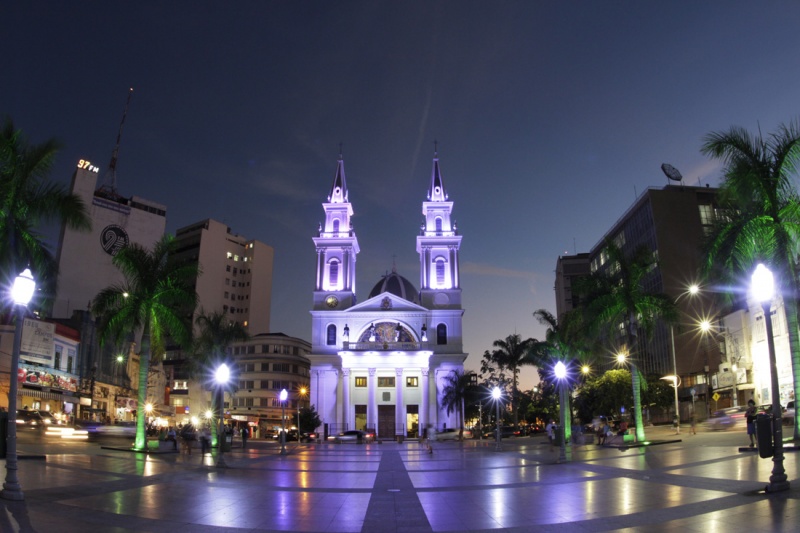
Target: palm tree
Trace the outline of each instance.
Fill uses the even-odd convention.
[[[459,426],[459,438],[463,438],[465,402],[471,383],[471,374],[466,373],[462,370],[454,370],[444,378],[442,405],[445,408],[448,415],[453,411],[456,410]]]
[[[232,320],[223,312],[213,312],[208,314],[201,310],[194,322],[200,329],[193,346],[194,357],[189,362],[191,375],[206,374],[213,368],[224,362],[228,356],[229,348],[234,342],[245,341],[249,339],[247,331],[240,323]],[[219,395],[213,394],[212,409],[218,421],[223,415],[223,409],[222,388]],[[212,445],[217,445],[217,424],[212,424]]]
[[[196,296],[192,284],[197,275],[197,264],[176,262],[171,255],[175,247],[174,237],[165,234],[149,251],[137,244],[131,244],[113,257],[112,262],[122,272],[123,282],[103,289],[96,297],[93,304],[93,313],[99,317],[99,330],[102,343],[112,339],[116,344],[131,331],[141,331],[137,418],[137,428],[134,449],[141,450],[146,448],[145,417],[144,409],[147,398],[147,379],[151,358],[164,353],[166,337],[186,347],[191,339],[190,321],[186,318],[194,311]]]
[[[79,197],[70,193],[62,185],[46,181],[60,144],[52,139],[38,145],[29,145],[22,132],[15,128],[11,119],[7,117],[0,132],[0,277],[3,284],[10,284],[14,277],[29,265],[46,301],[39,304],[45,306],[55,295],[57,279],[57,263],[39,231],[43,224],[55,222],[79,230],[90,230],[91,222],[85,206]]]
[[[518,394],[519,372],[522,366],[527,365],[533,365],[537,362],[531,355],[531,349],[536,341],[533,339],[528,339],[522,340],[520,334],[512,334],[501,340],[497,340],[493,342],[493,347],[497,348],[491,352],[491,357],[501,370],[506,369],[510,371],[512,375],[511,383],[512,387],[512,399],[511,401],[514,425],[518,427],[518,411],[517,407],[518,401]]]
[[[621,333],[627,349],[627,361],[630,366],[634,404],[634,418],[637,440],[644,441],[645,437],[641,406],[641,377],[636,365],[637,359],[637,338],[640,331],[646,339],[652,334],[654,327],[659,319],[668,323],[674,322],[677,316],[673,301],[666,294],[652,294],[645,290],[645,282],[655,264],[652,252],[645,246],[638,247],[628,256],[613,242],[608,239],[605,244],[605,251],[608,258],[606,271],[595,273],[582,280],[579,287],[586,297],[586,323],[595,331],[601,331],[613,338]]]
[[[779,127],[777,132],[763,139],[760,134],[754,137],[741,127],[732,127],[728,132],[717,132],[707,135],[701,151],[724,162],[724,180],[720,193],[723,206],[727,208],[727,217],[719,221],[707,245],[705,272],[727,281],[733,276],[749,275],[758,261],[770,263],[775,271],[784,296],[793,373],[794,397],[800,395],[800,336],[798,332],[798,286],[796,256],[800,231],[800,202],[792,182],[800,162],[800,126],[796,121]],[[794,439],[800,439],[800,419],[795,417]]]

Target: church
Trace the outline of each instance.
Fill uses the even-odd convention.
[[[355,229],[352,223],[353,207],[349,200],[343,160],[340,154],[334,179],[327,202],[322,204],[326,220],[313,240],[317,255],[312,321],[310,398],[329,434],[355,429],[375,431],[377,439],[415,438],[432,429],[457,428],[458,414],[454,409],[449,415],[442,405],[443,389],[454,371],[462,371],[467,354],[463,353],[462,319],[463,315],[459,269],[459,253],[461,238],[451,217],[453,207],[445,188],[436,152],[426,201],[421,202],[424,220],[416,237],[416,247],[420,260],[419,290],[409,281],[394,270],[380,279],[362,303],[356,297],[356,257],[360,250]]]

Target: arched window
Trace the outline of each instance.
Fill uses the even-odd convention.
[[[435,262],[436,281],[437,287],[443,287],[446,281],[445,272],[445,261],[441,258],[437,258]]]
[[[436,217],[435,222],[435,227],[436,235],[440,236],[441,234],[442,236],[442,218],[440,217]]]
[[[338,236],[339,229],[340,223],[339,219],[334,219],[333,224],[333,228],[334,236]]]
[[[332,290],[338,287],[339,279],[338,273],[339,269],[339,263],[336,259],[330,262],[329,269],[329,285]]]
[[[443,345],[447,344],[447,328],[445,324],[442,323],[437,326],[437,345]]]
[[[335,325],[332,324],[327,326],[327,340],[326,344],[330,346],[336,345],[336,329],[337,329]]]

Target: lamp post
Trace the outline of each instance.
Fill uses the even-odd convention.
[[[675,434],[680,434],[680,421],[678,397],[678,388],[680,385],[680,380],[679,376],[675,375],[667,375],[669,376],[664,376],[660,379],[666,380],[671,382],[674,389],[676,414],[675,415],[676,421],[675,430]]]
[[[562,361],[558,361],[554,368],[554,374],[558,381],[559,388],[560,420],[560,449],[558,463],[567,462],[566,449],[566,442],[567,408],[568,404],[567,383],[567,370],[566,366]]]
[[[301,410],[300,398],[304,397],[308,390],[304,387],[299,388],[299,393],[297,409],[297,426],[298,438],[298,442],[300,442],[301,429],[300,426],[300,408]]]
[[[494,399],[496,406],[496,423],[497,427],[495,451],[502,451],[501,440],[500,410],[500,399],[502,395],[500,388],[496,386],[492,390],[492,398]]]
[[[769,483],[765,489],[769,492],[788,490],[790,485],[784,470],[783,461],[784,457],[783,450],[781,409],[780,402],[775,348],[773,336],[773,328],[770,310],[774,293],[774,278],[772,272],[762,264],[758,264],[752,275],[752,290],[754,298],[761,304],[764,314],[768,347],[772,394],[772,419],[773,441],[773,468]]]
[[[15,306],[16,314],[16,321],[10,373],[10,384],[8,402],[8,419],[6,465],[6,478],[0,495],[3,499],[21,501],[24,497],[17,475],[16,420],[18,385],[18,373],[22,331],[25,312],[34,292],[36,285],[30,270],[26,268],[15,280],[11,290],[11,296]]]
[[[679,381],[676,358],[676,354],[674,334],[674,326],[670,324],[670,329],[672,353],[672,358],[674,374],[674,380],[673,384],[674,388],[675,416],[677,419],[676,430],[676,434],[680,434],[680,417],[679,404],[678,391]]]
[[[282,389],[279,397],[281,402],[282,410],[282,422],[281,445],[281,449],[280,454],[283,455],[287,454],[286,445],[286,440],[285,415],[285,407],[288,394],[287,389]]]
[[[218,453],[216,465],[217,468],[227,468],[224,458],[224,450],[226,438],[224,434],[224,428],[223,424],[224,418],[224,409],[221,402],[224,398],[224,387],[228,382],[230,378],[230,368],[223,362],[217,369],[214,377],[218,390],[218,401],[220,409],[220,414],[218,422]]]

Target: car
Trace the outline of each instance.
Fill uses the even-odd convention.
[[[509,438],[515,436],[515,428],[511,426],[503,426],[501,432],[501,438]],[[495,429],[484,433],[483,438],[488,439],[497,439],[497,430]]]
[[[744,425],[746,407],[733,407],[725,409],[714,411],[709,418],[707,422],[709,429],[714,430],[725,430]]]
[[[456,428],[446,428],[436,432],[433,440],[439,441],[454,440],[459,440],[468,439],[472,438],[472,432],[465,429],[462,434],[460,430]]]
[[[302,432],[300,435],[300,442],[314,442],[318,439],[318,434],[315,432]]]
[[[291,429],[286,432],[286,442],[293,441],[297,441],[298,437],[297,430]],[[280,440],[280,436],[283,430],[278,430],[275,434],[270,437],[274,440]]]
[[[40,416],[42,417],[46,425],[51,426],[61,425],[64,423],[58,419],[51,413],[47,411],[39,411]]]
[[[87,420],[82,420],[76,423],[76,428],[85,430],[91,435],[97,435],[125,437],[130,437],[136,435],[136,426],[135,422],[119,422],[115,424],[103,424],[98,422]]]
[[[351,442],[355,442],[359,443],[372,441],[375,437],[374,433],[358,430],[348,430],[340,433],[334,436],[329,436],[328,440],[336,443]]]
[[[17,411],[16,424],[18,428],[35,429],[44,429],[46,424],[43,418],[38,411],[25,409]]]

